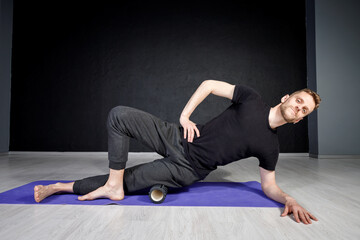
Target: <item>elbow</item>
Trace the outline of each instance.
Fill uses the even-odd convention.
[[[264,193],[268,192],[269,190],[275,187],[276,189],[277,185],[275,184],[262,184],[261,186]]]
[[[205,80],[201,83],[204,84],[211,84],[215,82],[217,82],[217,80],[207,79],[209,80]]]
[[[200,84],[202,85],[206,85],[210,84],[213,80],[205,80]]]
[[[266,185],[261,185],[262,190],[265,194],[266,193],[267,187]]]
[[[201,84],[202,87],[206,89],[207,89],[208,92],[211,93],[213,92],[214,80],[204,80]]]

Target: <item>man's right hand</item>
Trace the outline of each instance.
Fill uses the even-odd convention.
[[[187,135],[188,137],[188,142],[192,142],[194,138],[194,130],[196,133],[198,138],[199,136],[200,138],[200,133],[195,123],[190,120],[186,117],[185,116],[181,116],[180,119],[180,123],[184,129],[184,138],[185,140]]]

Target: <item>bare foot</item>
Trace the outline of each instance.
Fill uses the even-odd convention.
[[[78,197],[78,200],[82,201],[87,200],[93,200],[99,198],[107,198],[114,201],[119,201],[123,199],[124,199],[124,191],[122,187],[113,187],[106,184],[106,185],[103,186],[83,196]]]
[[[34,187],[34,198],[36,202],[41,202],[41,201],[49,196],[59,192],[64,192],[73,193],[73,188],[74,182],[64,183],[59,182],[57,183],[44,186],[42,185],[38,185]]]
[[[52,184],[47,186],[39,185],[35,186],[34,189],[34,198],[36,202],[40,202],[47,197],[57,192],[54,187],[55,184]]]

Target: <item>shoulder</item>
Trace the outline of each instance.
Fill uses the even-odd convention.
[[[253,88],[252,87],[240,84],[235,84],[235,86],[232,100],[230,100],[234,103],[241,103],[245,101],[256,99],[261,99],[261,97],[259,93]]]

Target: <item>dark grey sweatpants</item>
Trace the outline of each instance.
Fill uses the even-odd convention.
[[[124,169],[128,158],[129,144],[130,138],[134,138],[152,149],[163,157],[152,162],[138,165],[130,168],[126,168],[124,174],[124,187],[125,193],[133,192],[150,187],[156,184],[163,184],[169,187],[181,187],[190,185],[200,179],[185,156],[184,149],[182,145],[180,125],[164,121],[148,113],[141,110],[125,106],[119,106],[112,109],[109,114],[107,119],[108,141],[108,150],[109,168],[118,170]],[[105,184],[109,176],[108,174],[99,176],[91,177],[75,181],[73,189],[75,194],[86,194]]]

